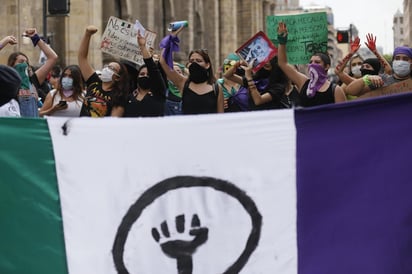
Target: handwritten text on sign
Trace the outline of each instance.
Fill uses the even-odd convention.
[[[134,29],[133,23],[128,22],[118,18],[111,16],[108,22],[105,30],[103,34],[101,43],[100,47],[102,51],[109,54],[132,62],[140,65],[143,64],[143,59],[142,54],[137,42],[137,30]],[[146,48],[154,47],[154,42],[156,37],[156,33],[146,30]]]
[[[315,13],[309,13],[289,15],[268,16],[266,19],[267,31],[268,36],[275,45],[278,46],[277,32],[278,22],[285,22],[288,30],[287,55],[289,63],[294,64],[307,64],[314,53],[321,52],[327,53],[328,29],[327,17],[325,12],[319,12]]]

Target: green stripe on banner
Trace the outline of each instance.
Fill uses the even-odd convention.
[[[60,205],[52,145],[46,119],[0,118],[0,273],[14,274],[18,273],[25,274],[29,273],[34,274],[65,274],[67,270]]]

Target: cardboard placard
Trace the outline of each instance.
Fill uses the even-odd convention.
[[[358,97],[359,98],[368,98],[380,96],[384,96],[401,93],[407,92],[411,92],[412,90],[412,80],[410,77],[409,79],[395,83],[391,85],[368,92]]]
[[[111,16],[108,22],[105,30],[102,37],[100,48],[103,52],[107,53],[116,57],[124,59],[139,65],[143,64],[143,59],[142,54],[137,42],[137,29],[135,28],[133,23]],[[151,47],[154,48],[154,42],[156,37],[156,33],[146,29],[146,47],[149,48]]]

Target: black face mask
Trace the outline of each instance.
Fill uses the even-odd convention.
[[[374,70],[362,69],[360,69],[361,73],[362,76],[369,75],[377,75]]]
[[[202,83],[207,81],[209,77],[209,73],[207,69],[201,66],[195,62],[193,62],[189,67],[189,80],[195,83]]]
[[[150,78],[146,76],[142,76],[144,77],[138,77],[137,79],[137,83],[140,88],[145,90],[150,89]]]
[[[245,70],[239,67],[236,69],[236,70],[235,74],[240,76],[244,76],[245,74]]]

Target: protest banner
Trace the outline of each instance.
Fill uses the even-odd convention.
[[[328,30],[327,16],[325,12],[318,12],[314,13],[310,13],[287,15],[281,15],[269,16],[266,18],[267,32],[269,39],[278,47],[277,31],[278,23],[281,22],[285,22],[288,30],[287,55],[289,64],[307,64],[310,58],[314,53],[321,52],[327,52]]]
[[[141,51],[137,43],[137,31],[134,27],[134,24],[124,20],[111,16],[108,22],[105,30],[102,36],[100,47],[102,51],[109,54],[119,58],[124,59],[129,61],[140,65],[143,64],[143,59]],[[156,37],[156,33],[148,30],[146,30],[146,47],[149,48],[151,47],[154,48],[154,42]]]
[[[256,72],[275,56],[277,53],[277,49],[272,43],[264,32],[260,31],[252,37],[238,49],[236,51],[245,61],[249,63],[252,59],[256,59],[254,60],[252,72]]]
[[[395,94],[412,91],[412,79],[406,79],[408,80],[401,81],[385,87],[370,91],[358,97],[359,98],[367,98],[381,96],[385,96]]]
[[[141,119],[47,117],[43,119],[0,117],[0,274],[74,274],[183,273],[206,274],[214,273],[237,274],[253,273],[312,274],[365,274],[412,273],[412,211],[410,161],[412,130],[408,117],[412,116],[412,93],[401,94],[315,107],[265,111],[238,112],[231,115],[186,115],[182,117],[157,117]],[[156,145],[135,146],[136,141],[143,133],[145,139]],[[256,140],[264,144],[265,149],[255,149]],[[164,135],[175,141],[173,145],[164,141]]]

